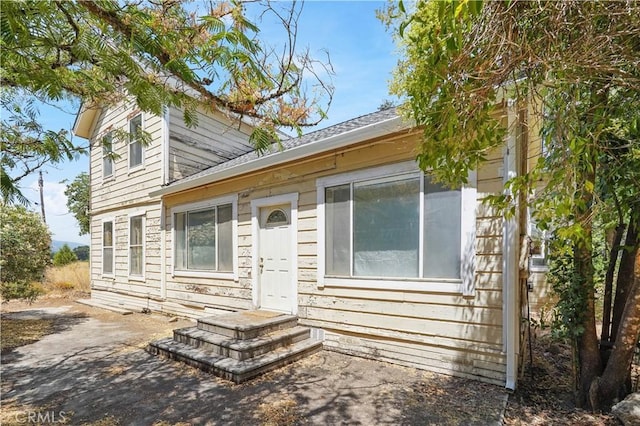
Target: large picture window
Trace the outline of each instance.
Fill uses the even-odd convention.
[[[461,191],[447,189],[433,183],[426,176],[421,179],[417,177],[399,177],[359,182],[325,188],[327,275],[364,277],[433,278],[460,278],[460,239]],[[424,223],[421,239],[420,222]],[[421,258],[423,265],[420,269]]]
[[[233,272],[233,205],[229,203],[174,213],[175,239],[174,271],[206,271]]]
[[[142,114],[138,114],[129,121],[129,146],[128,150],[129,156],[129,168],[135,168],[143,165],[144,155],[142,141],[142,128],[143,130]]]
[[[113,221],[104,221],[102,224],[102,273],[105,275],[114,275],[114,236]]]
[[[430,177],[419,172],[410,164],[393,165],[319,179],[318,184],[320,212],[319,219],[322,223],[319,249],[324,251],[320,265],[321,280],[343,285],[364,285],[362,280],[370,279],[368,285],[383,285],[377,280],[402,282],[435,281],[457,283],[467,281],[460,287],[466,292],[473,281],[475,209],[475,190],[471,188],[452,189],[434,182]]]

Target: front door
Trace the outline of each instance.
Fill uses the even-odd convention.
[[[292,309],[292,265],[291,204],[286,204],[260,208],[259,223],[259,236],[258,265],[260,296],[260,307],[264,309],[290,313]]]

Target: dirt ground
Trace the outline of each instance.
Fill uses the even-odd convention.
[[[488,425],[501,423],[507,396],[503,388],[476,382],[324,351],[242,385],[236,385],[178,363],[149,355],[144,349],[149,341],[170,335],[172,329],[190,324],[186,319],[171,323],[167,317],[138,313],[126,316],[78,304],[69,299],[44,298],[32,305],[12,301],[2,306],[3,334],[8,331],[14,338],[3,340],[0,424],[85,424],[98,426],[123,425],[212,425],[220,424],[259,425],[329,424],[369,425],[380,424],[407,425]],[[25,340],[15,339],[15,333],[25,334]]]
[[[527,360],[522,377],[519,381],[518,389],[510,395],[505,417],[505,424],[511,426],[564,425],[621,425],[611,414],[593,413],[575,408],[571,368],[571,346],[552,340],[549,332],[538,330],[533,336],[531,350],[527,346]]]

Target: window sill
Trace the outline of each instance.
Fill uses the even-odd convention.
[[[232,272],[222,272],[210,271],[212,272],[204,271],[190,271],[178,270],[172,272],[172,277],[180,277],[203,278],[210,278],[217,279],[238,281],[238,278],[236,274]]]
[[[109,175],[111,176],[103,177],[102,182],[103,185],[106,184],[113,182],[116,180],[115,175]]]
[[[146,282],[146,280],[144,276],[135,276],[129,275],[128,278],[129,281],[142,282]]]
[[[530,272],[535,273],[546,273],[549,271],[549,267],[547,266],[531,266],[530,268]]]
[[[349,278],[325,277],[323,281],[320,285],[327,287],[345,287],[370,289],[417,291],[447,293],[463,293],[463,283],[461,279],[410,279],[388,278]]]
[[[128,175],[130,175],[144,170],[145,168],[144,164],[140,165],[139,165],[132,167],[131,166],[128,170]]]

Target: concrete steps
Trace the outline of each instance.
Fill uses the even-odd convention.
[[[322,342],[310,339],[310,329],[297,325],[297,317],[265,311],[246,311],[199,319],[196,327],[175,329],[173,338],[166,338],[151,343],[147,348],[150,353],[174,359],[232,381],[240,383],[266,372],[298,360],[322,348]]]

